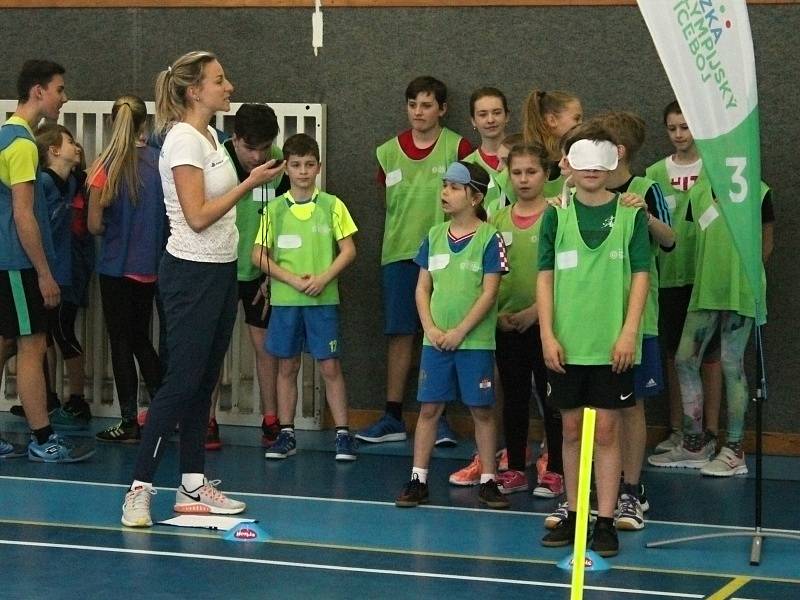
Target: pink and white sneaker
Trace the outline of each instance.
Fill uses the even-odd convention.
[[[534,496],[542,498],[553,498],[559,496],[564,493],[564,485],[563,476],[554,472],[547,471],[540,479],[539,483],[533,492]]]
[[[508,453],[506,448],[504,448],[497,452],[496,456],[498,460],[498,472],[504,472],[509,470],[508,461]],[[533,455],[530,447],[526,447],[525,464],[526,469],[533,464]]]
[[[517,492],[525,491],[529,489],[528,479],[524,472],[513,470],[508,470],[497,475],[497,481],[500,492],[505,495]]]
[[[194,490],[186,490],[182,485],[177,489],[174,511],[179,513],[198,514],[237,514],[243,512],[246,507],[245,503],[231,499],[217,489],[220,480],[210,481],[206,479],[203,485]]]

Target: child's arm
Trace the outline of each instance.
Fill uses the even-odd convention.
[[[435,325],[430,309],[430,303],[433,286],[431,276],[428,270],[421,267],[415,292],[415,299],[421,324],[426,337],[437,350],[442,350],[441,342],[444,332]]]
[[[466,336],[486,315],[496,301],[502,273],[484,273],[483,284],[481,293],[464,318],[456,327],[445,332],[441,340],[441,349],[451,351],[457,350]]]
[[[636,194],[630,193],[626,193],[621,196],[619,201],[622,205],[640,208],[646,211],[648,218],[647,222],[648,226],[648,231],[652,237],[659,245],[663,249],[672,249],[675,245],[676,241],[674,232],[669,225],[661,220],[654,214],[650,210],[644,198]]]
[[[330,282],[337,278],[342,271],[355,260],[356,254],[356,249],[352,236],[348,236],[337,241],[339,251],[337,256],[325,272],[317,275],[308,275],[304,292],[310,296],[318,296]]]
[[[622,373],[634,365],[639,326],[649,290],[649,271],[633,272],[631,279],[631,285],[626,318],[619,336],[612,349],[612,370],[616,373]]]
[[[510,315],[509,316],[509,320],[515,330],[519,333],[523,333],[536,323],[538,319],[538,310],[536,302],[534,297],[534,302],[528,307]]]
[[[105,228],[103,222],[103,208],[100,206],[99,201],[100,189],[92,187],[89,192],[89,199],[87,217],[87,226],[89,231],[94,235],[100,235],[104,233]]]
[[[251,253],[251,259],[254,265],[258,267],[261,271],[278,280],[291,286],[300,292],[304,292],[307,285],[307,278],[301,277],[280,266],[271,258],[269,249],[256,242]]]
[[[565,356],[563,349],[554,334],[553,327],[554,301],[554,270],[540,270],[537,279],[537,296],[536,300],[544,360],[547,368],[555,372],[564,373]]]

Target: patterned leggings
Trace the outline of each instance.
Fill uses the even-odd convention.
[[[675,361],[681,391],[683,410],[683,428],[685,434],[701,434],[703,430],[703,396],[700,368],[705,350],[718,326],[721,334],[721,362],[726,390],[728,424],[727,429],[728,442],[741,442],[743,435],[744,420],[748,399],[748,389],[743,362],[743,356],[755,319],[730,311],[698,310],[688,311]]]

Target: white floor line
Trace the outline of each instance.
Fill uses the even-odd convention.
[[[533,587],[570,588],[570,584],[540,581],[458,575],[443,573],[432,573],[345,566],[251,558],[149,550],[142,550],[127,548],[113,548],[96,546],[5,540],[0,539],[0,545],[89,551],[124,554],[156,556],[265,565],[343,572],[353,572],[371,574],[449,580],[529,586]],[[588,590],[630,594],[645,594],[668,597],[693,598],[702,598],[703,595],[651,590],[646,590],[587,585],[584,589]]]
[[[236,496],[321,502],[355,504],[385,506],[394,506],[393,502],[318,497],[246,492],[238,492],[226,489],[225,492]],[[523,511],[493,510],[492,509],[433,505],[426,505],[415,508],[414,510],[445,510],[475,513],[493,513],[503,515],[528,517],[532,516],[543,517],[550,513]],[[4,479],[22,481],[32,481],[48,483],[57,483],[126,489],[129,485],[100,482],[14,476],[0,476],[0,480]],[[737,526],[647,519],[645,523],[738,531],[751,531],[754,527],[746,526]],[[762,531],[767,532],[797,534],[800,530],[768,528],[762,528]],[[155,487],[160,491],[170,491],[174,492],[177,488]]]

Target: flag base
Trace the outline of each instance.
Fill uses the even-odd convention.
[[[593,551],[587,549],[585,556],[585,571],[605,571],[610,570],[611,567],[608,561],[603,558]],[[573,554],[571,553],[557,563],[558,568],[569,571],[572,571],[573,567]]]
[[[272,538],[259,526],[253,522],[242,523],[234,527],[225,533],[223,539],[228,541],[241,542],[267,542]]]

